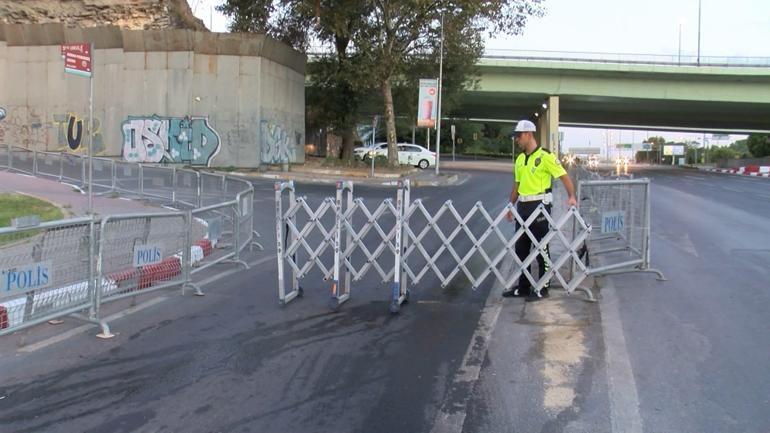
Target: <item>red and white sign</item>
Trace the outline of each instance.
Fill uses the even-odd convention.
[[[91,48],[89,43],[80,43],[76,44],[61,44],[61,51],[64,59],[65,72],[86,77],[91,77],[92,73],[92,65]]]

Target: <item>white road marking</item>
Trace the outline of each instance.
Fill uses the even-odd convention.
[[[609,277],[605,277],[610,285],[602,289],[602,295],[600,301],[601,320],[605,344],[605,357],[607,368],[608,391],[609,395],[611,428],[613,433],[643,433],[643,425],[639,409],[638,393],[629,357],[620,317],[618,297]]]
[[[452,389],[477,381],[480,376],[483,360],[486,355],[491,337],[494,331],[503,305],[502,292],[502,285],[497,281],[490,291],[486,300],[477,326],[463,358],[458,374],[455,375],[449,388],[451,393]],[[467,406],[471,393],[467,393],[460,402],[451,403],[445,399],[435,417],[431,433],[458,433],[462,432],[464,422],[467,415]],[[513,264],[512,258],[501,270],[503,275],[507,275],[510,271]]]

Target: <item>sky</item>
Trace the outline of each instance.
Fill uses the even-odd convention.
[[[699,0],[545,0],[546,16],[530,20],[521,35],[493,37],[487,40],[487,51],[503,54],[505,50],[523,50],[646,54],[667,55],[673,58],[679,54],[679,38],[681,25],[681,54],[685,56],[698,54],[698,12]],[[701,56],[770,57],[770,0],[701,0]],[[628,131],[564,127],[564,147],[598,146],[607,142],[607,135],[614,142],[639,143],[648,136],[661,135],[672,141],[695,140],[702,141],[703,134],[647,131]],[[193,11],[212,31],[227,32],[228,19],[213,8],[223,0],[187,0]],[[709,140],[709,144],[724,145],[746,136],[732,135],[729,139]]]

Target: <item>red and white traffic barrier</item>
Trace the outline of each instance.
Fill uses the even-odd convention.
[[[708,171],[727,174],[736,174],[745,176],[762,177],[770,177],[770,166],[747,166],[743,167],[730,169],[719,169],[715,168],[711,169],[708,169]]]
[[[0,305],[0,329],[4,329],[9,327],[9,319],[7,310],[4,306]]]

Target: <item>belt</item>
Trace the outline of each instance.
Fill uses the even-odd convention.
[[[552,203],[553,199],[552,193],[543,193],[545,194],[531,195],[519,196],[518,200],[522,202],[530,202],[541,201],[545,204],[549,204]]]

